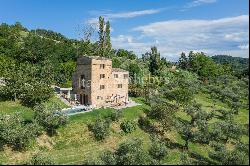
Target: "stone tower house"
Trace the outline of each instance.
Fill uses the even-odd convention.
[[[92,105],[96,107],[108,106],[123,105],[128,102],[128,86],[129,72],[118,68],[112,68],[112,60],[104,57],[94,56],[88,57],[84,56],[77,59],[77,66],[76,71],[73,77],[73,92],[77,94],[79,102],[84,105]]]

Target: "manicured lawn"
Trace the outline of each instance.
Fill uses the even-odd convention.
[[[32,109],[29,108],[21,105],[17,100],[17,102],[11,101],[3,101],[1,102],[0,103],[0,113],[7,114],[17,113],[17,112],[21,114],[21,116],[22,116],[26,119],[31,119],[33,117],[33,113]]]
[[[140,104],[142,104],[134,107],[127,108],[123,110],[124,113],[123,114],[126,119],[131,120],[137,119],[138,117],[144,113],[144,110],[150,109],[148,108],[150,107],[145,104],[143,99],[141,98],[132,98],[132,100]]]
[[[70,120],[73,122],[89,122],[95,120],[98,116],[103,117],[107,115],[113,111],[115,109],[107,108],[101,108],[90,112],[82,114],[78,114],[70,116]],[[134,119],[139,117],[142,113],[143,115],[143,110],[149,108],[146,104],[143,103],[143,99],[141,98],[130,98],[134,101],[141,104],[142,105],[140,105],[133,107],[126,108],[122,110],[124,118],[130,120],[134,120]]]
[[[33,118],[34,114],[33,109],[22,105],[21,105],[19,101],[0,101],[0,113],[7,114],[18,113],[22,114],[21,115],[24,119],[29,120]],[[49,105],[56,104],[60,107],[62,108],[66,108],[67,106],[56,97],[54,96],[55,97],[51,97],[45,104],[49,106]]]
[[[69,107],[58,98],[55,96],[51,97],[47,102],[44,103],[48,106],[55,104],[57,105],[61,108],[65,108]]]
[[[112,112],[113,109],[107,108],[105,109],[99,109],[89,112],[81,114],[78,114],[70,116],[70,121],[73,122],[82,122],[86,123],[94,120],[99,116],[99,117],[103,117],[107,115]]]

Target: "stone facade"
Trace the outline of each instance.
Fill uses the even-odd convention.
[[[92,56],[90,57],[84,56],[79,58],[78,57],[76,71],[73,77],[73,92],[77,94],[79,102],[84,105],[92,105],[96,107],[109,106],[123,105],[128,102],[128,81],[129,75],[128,71],[116,68],[112,68],[112,61],[109,59],[104,57]]]

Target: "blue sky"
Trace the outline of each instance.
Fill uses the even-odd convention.
[[[150,50],[151,46],[156,45],[160,51],[161,55],[166,57],[170,60],[177,60],[182,51],[187,52],[191,50],[198,51],[203,51],[209,55],[220,54],[228,54],[234,56],[248,57],[249,51],[249,0],[126,0],[57,0],[0,0],[0,23],[14,24],[17,20],[29,29],[41,28],[48,29],[61,33],[70,38],[79,38],[77,27],[83,27],[89,24],[96,25],[97,17],[101,15],[111,22],[112,31],[111,34],[112,45],[116,48],[123,48],[134,51],[138,55]]]

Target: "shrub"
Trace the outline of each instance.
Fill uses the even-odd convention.
[[[111,112],[106,118],[110,119],[113,123],[114,122],[116,121],[116,122],[120,120],[118,119],[121,119],[123,117],[122,110],[115,110]]]
[[[27,162],[27,165],[53,165],[55,164],[51,158],[49,157],[42,156],[41,154],[36,154],[32,156],[30,160],[30,161]]]
[[[82,163],[82,165],[103,165],[101,160],[97,159],[99,158],[94,158],[91,156],[87,156],[86,158]]]
[[[117,161],[117,165],[146,165],[151,163],[152,162],[152,158],[149,156],[148,152],[143,149],[143,142],[139,139],[131,139],[133,140],[129,140],[120,144],[118,149],[117,149],[115,153]]]
[[[102,154],[101,154],[100,158],[104,163],[104,165],[116,165],[116,157],[114,153],[110,151],[106,151]]]
[[[177,109],[176,105],[171,104],[166,102],[160,102],[162,103],[157,103],[151,106],[151,110],[147,113],[147,116],[151,119],[153,119],[157,121],[161,124],[161,127],[165,130],[171,130],[172,126],[174,125],[174,121],[175,115]]]
[[[219,164],[224,165],[247,165],[249,161],[248,154],[248,152],[247,152],[236,146],[236,148],[228,150],[224,143],[223,144],[215,142],[211,142],[211,145],[214,149],[214,151],[209,152],[209,157],[214,160],[216,160]],[[241,144],[240,146],[242,146]]]
[[[1,146],[5,145],[9,145],[13,147],[14,149],[18,150],[22,150],[28,147],[29,143],[37,137],[41,132],[41,127],[35,123],[31,123],[25,124],[24,121],[19,114],[15,114],[13,115],[1,115],[0,118],[0,144]]]
[[[194,163],[193,159],[190,158],[187,152],[183,152],[185,153],[181,153],[180,158],[182,166],[183,165],[194,165]]]
[[[125,121],[120,124],[120,128],[126,133],[132,133],[136,128],[136,124],[132,121]]]
[[[109,122],[105,120],[100,118],[101,117],[98,117],[94,124],[89,124],[89,130],[93,132],[94,136],[98,141],[103,140],[109,135],[110,130],[110,126]]]
[[[117,121],[123,117],[123,113],[122,110],[118,110],[114,111],[111,115],[111,120],[113,121]]]
[[[167,154],[167,148],[164,142],[162,142],[158,139],[156,139],[158,138],[154,139],[150,149],[149,152],[149,153],[154,159],[158,160],[162,160]]]
[[[244,132],[244,127],[243,129],[242,125],[234,123],[234,122],[230,120],[228,121],[216,122],[211,126],[212,130],[211,135],[214,140],[223,141],[228,141],[230,139],[236,140],[240,140],[241,137]]]
[[[150,119],[147,117],[140,116],[138,120],[138,124],[141,129],[147,132],[154,132],[157,130],[155,128],[151,123]]]
[[[67,124],[68,121],[68,117],[64,114],[58,111],[61,108],[57,107],[59,106],[53,105],[49,107],[42,105],[40,105],[35,108],[35,119],[38,123],[39,124],[46,130],[48,134],[52,136],[53,135],[56,133],[56,129],[63,125]]]
[[[120,144],[118,148],[114,152],[108,151],[106,151],[100,155],[97,159],[91,158],[93,157],[87,158],[87,160],[82,164],[87,165],[98,165],[96,164],[103,165],[148,165],[153,164],[151,165],[156,165],[160,164],[156,160],[152,159],[148,152],[148,151],[143,148],[143,142],[139,139],[130,139],[132,140],[127,140],[127,141]]]

